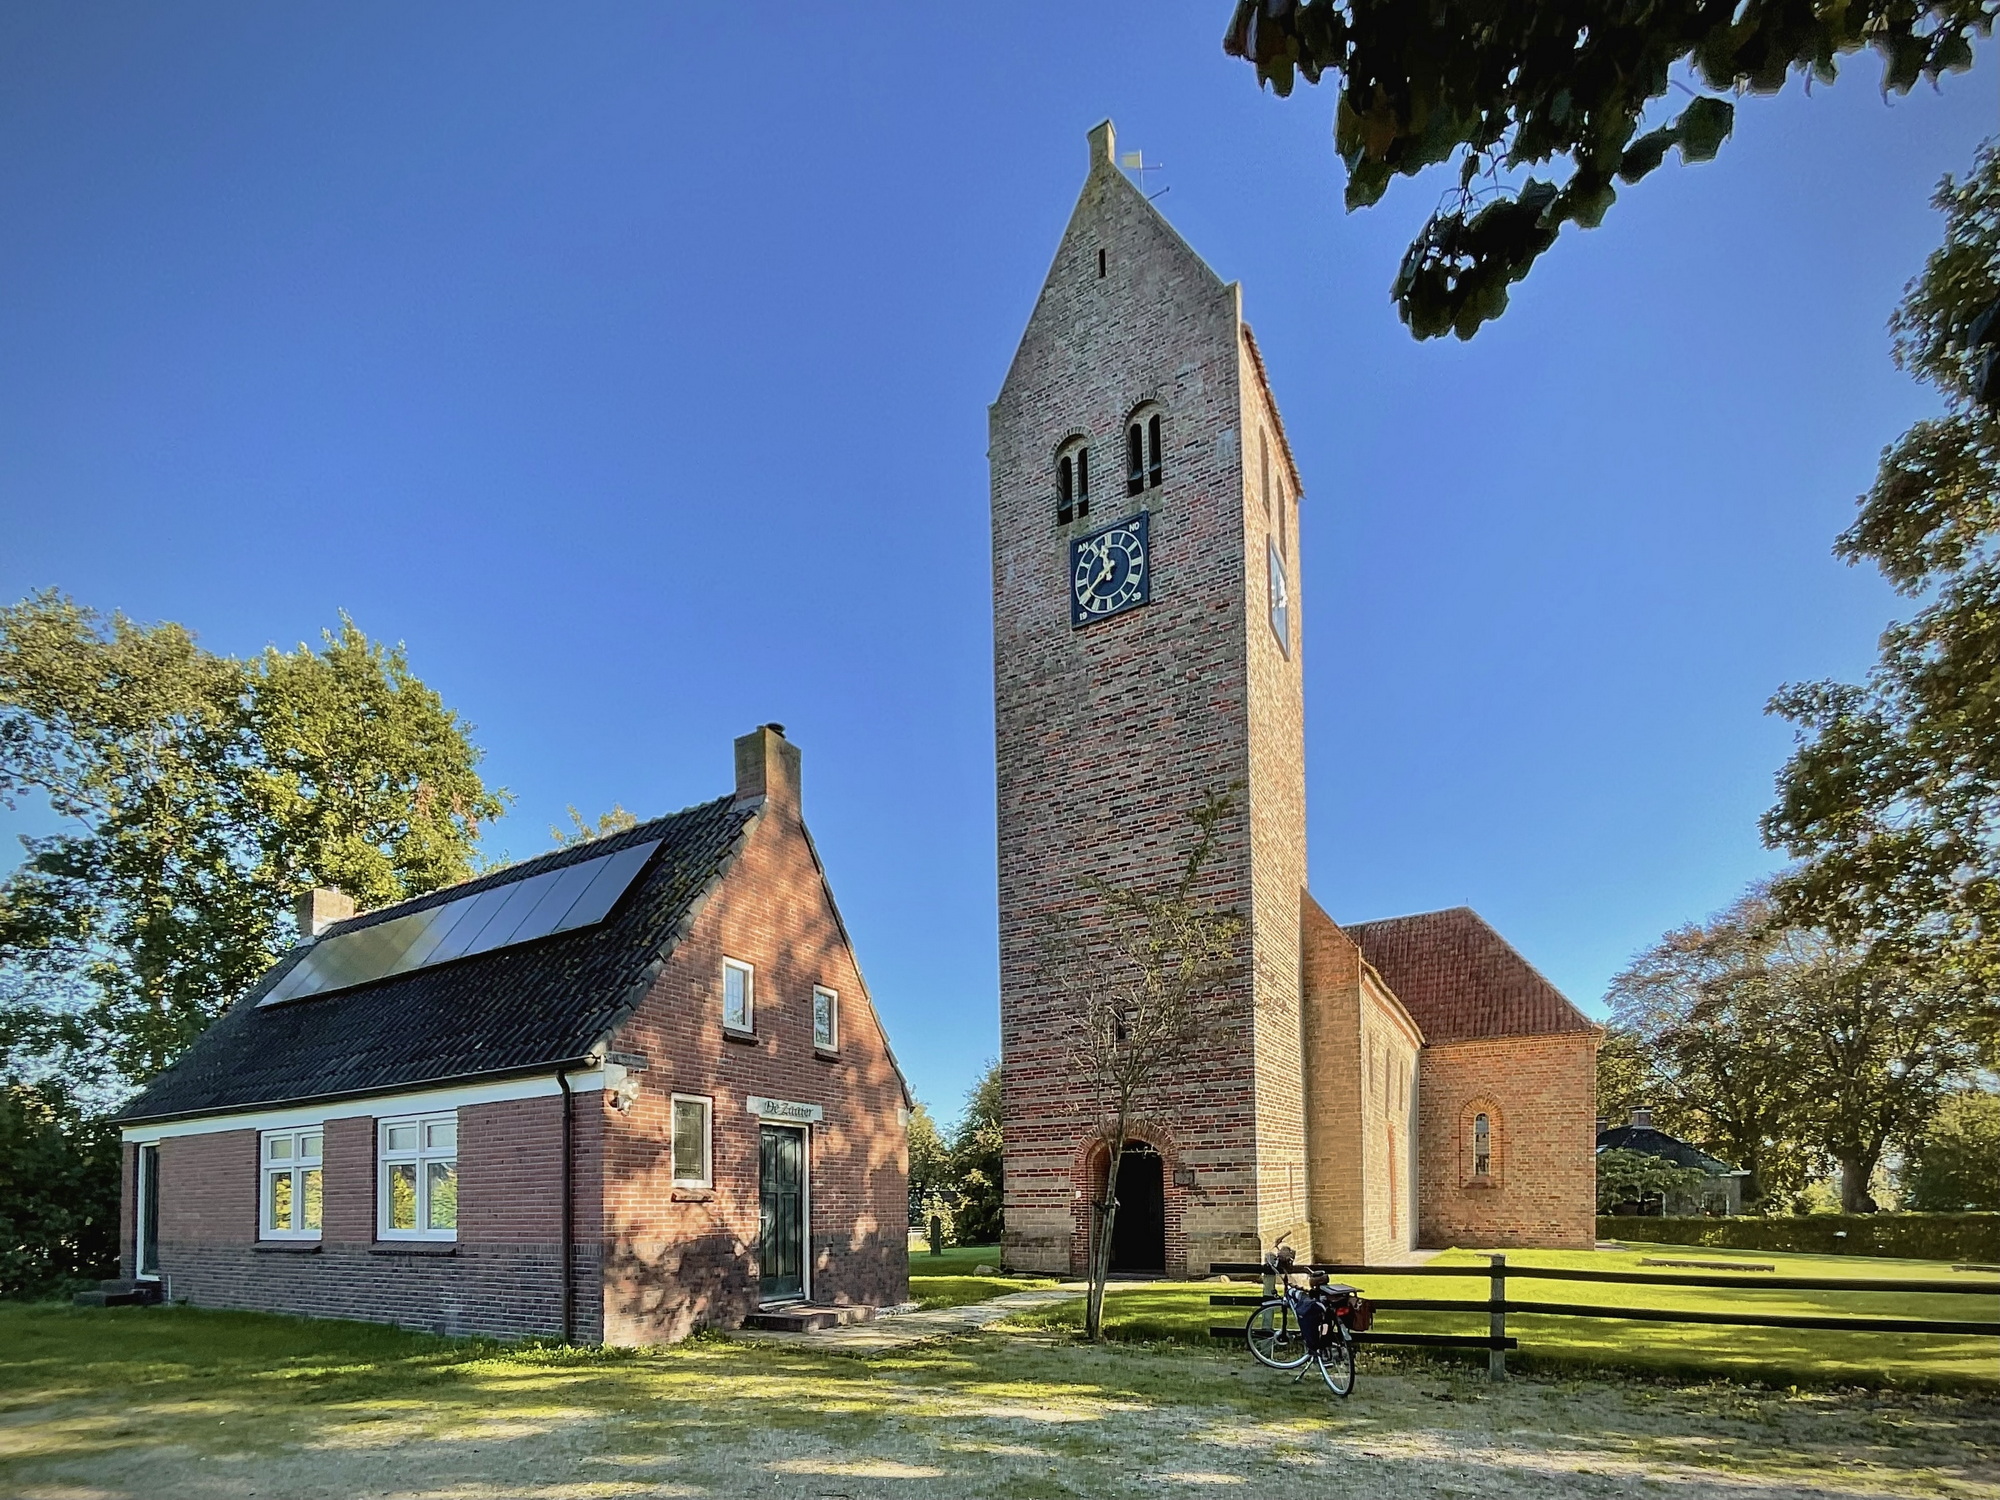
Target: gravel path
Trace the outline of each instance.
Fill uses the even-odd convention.
[[[1008,1316],[1079,1297],[1087,1291],[1085,1283],[1077,1282],[1008,1294],[984,1301],[954,1307],[885,1314],[869,1321],[807,1332],[737,1331],[732,1337],[751,1342],[787,1345],[844,1353],[878,1353],[974,1332]]]

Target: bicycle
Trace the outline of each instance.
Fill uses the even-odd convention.
[[[1366,1331],[1372,1321],[1372,1308],[1354,1286],[1331,1283],[1325,1272],[1311,1271],[1304,1289],[1293,1284],[1296,1251],[1281,1244],[1264,1259],[1266,1273],[1277,1289],[1276,1295],[1267,1295],[1245,1322],[1245,1340],[1254,1358],[1269,1368],[1299,1371],[1295,1378],[1303,1379],[1309,1366],[1316,1367],[1331,1392],[1344,1398],[1350,1394],[1355,1382],[1355,1333]]]

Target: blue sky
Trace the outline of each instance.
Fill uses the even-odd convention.
[[[1377,209],[1345,215],[1327,89],[1274,100],[1217,47],[1228,3],[878,7],[43,5],[0,10],[0,594],[54,585],[97,607],[182,621],[227,653],[312,639],[345,608],[371,634],[407,643],[414,668],[476,725],[488,775],[517,798],[488,850],[532,854],[568,805],[659,813],[724,791],[732,736],[775,718],[805,750],[806,806],[891,1035],[918,1092],[948,1115],[997,1042],[985,418],[1081,181],[1087,128],[1104,115],[1163,168],[1161,209],[1222,275],[1241,281],[1301,466],[1312,888],[1337,920],[1471,903],[1587,1008],[1630,953],[1775,867],[1755,832],[1790,735],[1761,708],[1783,681],[1861,673],[1899,600],[1828,552],[1879,452],[1930,401],[1889,363],[1884,320],[1940,231],[1928,194],[2000,121],[1990,46],[1972,74],[1885,103],[1869,58],[1833,87],[1745,101],[1720,159],[1630,188],[1598,231],[1568,234],[1472,344],[1412,342],[1385,295],[1402,249],[1446,184],[1400,181]]]

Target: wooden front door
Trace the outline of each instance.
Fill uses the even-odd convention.
[[[761,1127],[760,1297],[767,1303],[804,1297],[807,1247],[806,1206],[806,1136],[802,1129],[767,1125]]]

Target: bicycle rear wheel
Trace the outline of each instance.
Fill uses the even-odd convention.
[[[1264,1302],[1250,1314],[1245,1327],[1245,1336],[1251,1353],[1261,1363],[1274,1369],[1296,1369],[1308,1359],[1302,1332],[1288,1302],[1274,1298]]]
[[[1327,1347],[1318,1355],[1320,1371],[1329,1389],[1337,1396],[1346,1397],[1352,1393],[1356,1375],[1354,1345],[1345,1338],[1330,1337]]]

